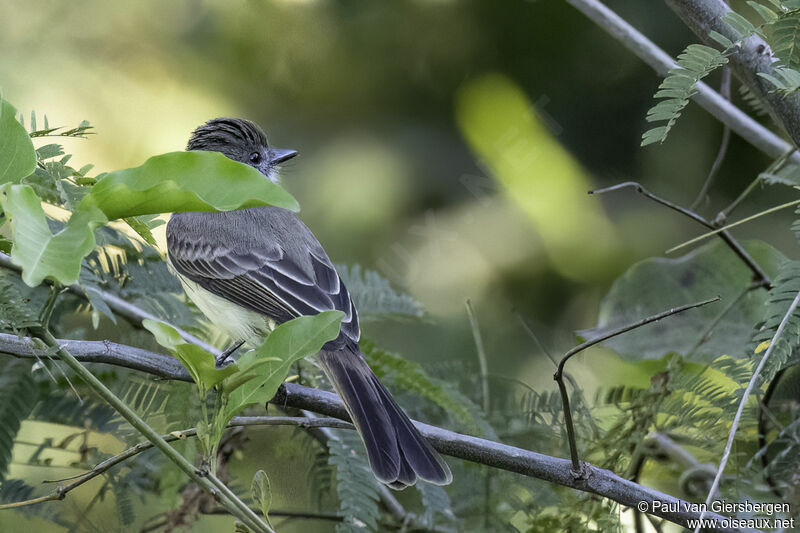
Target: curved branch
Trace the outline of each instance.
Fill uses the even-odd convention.
[[[589,191],[589,194],[601,194],[617,190],[628,187],[634,188],[638,193],[654,201],[688,217],[696,221],[709,229],[714,230],[719,229],[714,224],[690,209],[685,208],[653,194],[638,182],[628,181],[600,189]],[[719,233],[720,237],[745,264],[753,273],[753,279],[766,289],[770,289],[772,285],[771,279],[743,247],[724,227]]]
[[[611,499],[627,507],[634,507],[645,501],[651,514],[684,526],[691,520],[698,518],[699,514],[689,509],[677,498],[622,478],[610,471],[585,463],[582,477],[575,477],[570,460],[554,457],[488,440],[461,434],[418,422],[414,422],[417,427],[439,452],[450,456],[558,484]],[[107,343],[100,341],[76,341],[58,340],[60,345],[69,346],[76,359],[85,362],[101,362],[97,354],[101,354],[104,363],[146,371],[163,378],[190,381],[186,371],[164,363],[170,357],[113,343],[113,350],[106,350]],[[349,421],[349,417],[340,398],[335,394],[292,383],[284,383],[271,403],[312,411],[327,416]],[[30,339],[0,333],[0,352],[19,357],[33,357],[35,347]],[[707,512],[706,517],[722,521],[725,517]],[[135,360],[132,364],[127,360],[126,355],[129,349]],[[654,500],[663,503],[658,509],[652,509]],[[740,531],[735,529],[719,529],[723,531]]]
[[[566,0],[572,5],[650,66],[661,76],[665,76],[669,70],[678,66],[674,59],[637,30],[598,0]],[[734,105],[705,83],[701,82],[696,85],[697,92],[692,99],[723,123],[756,148],[776,159],[793,147]],[[796,153],[792,155],[793,162],[800,163],[800,155]],[[711,2],[721,2],[721,0],[704,0]]]
[[[785,94],[775,91],[773,86],[759,74],[774,75],[773,65],[777,60],[772,54],[768,45],[760,36],[754,35],[744,40],[740,46],[729,56],[729,63],[736,77],[742,82],[755,94],[766,103],[772,116],[786,131],[796,146],[800,146],[800,93]],[[709,37],[710,32],[714,31],[727,37],[733,41],[739,40],[739,34],[731,27],[723,21],[723,17],[732,11],[724,0],[665,0],[667,4],[695,34],[700,40],[709,46],[718,47],[719,45]]]

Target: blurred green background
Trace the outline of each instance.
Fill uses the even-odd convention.
[[[665,145],[640,149],[638,140],[648,127],[644,117],[660,80],[650,69],[564,2],[421,0],[399,3],[300,0],[294,1],[52,2],[5,1],[0,6],[0,89],[24,113],[47,114],[51,125],[72,126],[87,118],[99,133],[87,140],[65,140],[76,166],[94,162],[96,172],[137,165],[153,154],[182,149],[192,129],[215,116],[243,116],[262,124],[274,146],[299,149],[300,155],[283,169],[283,184],[301,201],[302,216],[337,263],[357,263],[379,272],[424,303],[430,318],[422,323],[371,322],[364,325],[364,335],[440,374],[453,367],[476,369],[457,384],[468,394],[477,387],[477,360],[464,302],[473,301],[487,349],[493,395],[510,385],[501,377],[513,377],[539,390],[553,389],[552,365],[521,325],[527,322],[553,354],[565,351],[575,342],[574,331],[594,326],[599,298],[628,266],[700,233],[697,226],[629,192],[591,198],[585,191],[625,180],[639,180],[654,192],[684,205],[693,201],[714,159],[721,138],[721,124],[695,106],[690,106]],[[695,38],[662,3],[612,1],[608,5],[674,56]],[[770,161],[734,135],[727,158],[701,212],[709,216],[736,196]],[[641,379],[613,354],[597,349],[572,362],[572,373],[587,387]],[[735,231],[741,237],[768,235],[770,242],[791,256],[790,212],[762,219]],[[741,216],[778,202],[786,190],[765,190],[742,207]]]

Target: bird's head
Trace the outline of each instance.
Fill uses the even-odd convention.
[[[217,151],[231,159],[252,166],[258,170],[273,182],[278,183],[278,165],[298,155],[296,150],[270,148],[263,130],[256,124],[248,120],[233,118],[215,118],[198,127],[192,134],[187,145],[187,150]]]

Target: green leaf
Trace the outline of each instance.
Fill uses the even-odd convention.
[[[339,334],[341,320],[345,317],[342,311],[326,311],[316,315],[299,317],[277,326],[261,346],[241,357],[238,362],[240,371],[223,383],[223,389],[228,398],[225,410],[225,420],[229,420],[248,405],[255,403],[262,403],[271,399],[288,374],[290,365],[301,358],[316,354],[325,343],[336,338]]]
[[[16,119],[16,109],[7,101],[0,99],[0,184],[11,182],[16,183],[33,172],[36,164],[36,154],[32,142],[25,129]]]
[[[153,246],[157,246],[156,240],[155,240],[149,227],[143,222],[135,217],[127,217],[123,219],[131,228],[149,244]]]
[[[638,263],[617,279],[600,304],[598,324],[592,329],[579,332],[582,337],[590,339],[621,326],[677,306],[720,295],[722,302],[679,314],[610,339],[603,344],[629,360],[658,359],[672,351],[697,362],[708,362],[723,354],[736,358],[750,356],[747,352],[754,326],[762,319],[767,292],[762,290],[746,291],[752,280],[752,273],[722,241],[715,241],[677,259],[651,258]],[[774,276],[785,257],[770,245],[759,241],[752,241],[744,246],[754,259],[769,275]],[[705,334],[714,321],[728,306],[732,306],[719,320],[706,339]]]
[[[178,359],[188,371],[192,378],[202,391],[208,391],[224,379],[237,371],[237,364],[232,364],[220,369],[216,369],[216,361],[213,355],[199,347],[185,342],[175,329],[167,324],[153,320],[145,319],[142,325],[153,334],[157,343],[167,349]]]
[[[262,470],[258,470],[255,474],[252,482],[251,489],[252,498],[259,506],[265,519],[269,523],[269,518],[268,514],[272,504],[272,493],[269,479],[266,473]]]
[[[5,213],[10,217],[13,243],[11,254],[12,261],[23,269],[22,277],[26,284],[33,286],[39,285],[45,278],[52,278],[64,284],[74,283],[78,279],[82,260],[95,246],[94,229],[107,221],[102,212],[91,206],[82,207],[73,212],[65,227],[53,235],[51,231],[41,205],[41,200],[30,186],[7,183],[0,188],[0,202]]]
[[[84,202],[93,202],[110,220],[141,215],[190,211],[223,211],[265,205],[282,207],[295,211],[300,210],[297,202],[288,192],[272,182],[252,167],[236,162],[217,152],[201,151],[175,152],[151,157],[142,166],[110,172],[102,176],[93,187]]]
[[[727,63],[728,59],[725,53],[704,45],[691,44],[678,57],[678,68],[669,69],[667,76],[661,84],[653,98],[666,99],[657,103],[647,112],[646,118],[647,122],[658,122],[665,121],[667,124],[647,130],[642,136],[641,146],[664,142],[668,134],[693,96],[697,93],[696,84],[714,70]]]

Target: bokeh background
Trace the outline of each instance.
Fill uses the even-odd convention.
[[[665,144],[641,149],[638,140],[648,127],[644,117],[660,79],[650,69],[564,2],[550,0],[509,2],[430,0],[391,3],[320,0],[131,2],[123,4],[98,0],[78,2],[40,1],[0,3],[0,89],[23,114],[47,115],[51,125],[72,126],[86,118],[97,130],[95,137],[64,142],[75,166],[94,162],[96,172],[138,165],[153,154],[182,149],[192,129],[210,118],[227,115],[250,118],[265,127],[272,145],[299,149],[300,156],[285,166],[282,182],[301,201],[302,216],[337,263],[358,264],[377,271],[422,302],[429,313],[423,323],[369,322],[364,335],[436,372],[456,367],[476,370],[454,375],[465,394],[478,387],[476,351],[464,303],[472,300],[486,345],[493,396],[514,385],[503,377],[513,377],[538,390],[553,389],[552,364],[522,326],[527,323],[551,353],[562,353],[575,342],[575,331],[595,325],[598,302],[615,278],[636,261],[656,254],[701,232],[695,225],[626,191],[595,198],[587,190],[631,179],[680,204],[692,203],[721,143],[721,125],[697,106],[690,106]],[[674,56],[695,38],[662,3],[611,1],[608,5]],[[737,195],[770,161],[735,136],[702,214],[711,215]],[[646,379],[609,352],[597,348],[574,361],[572,374],[588,388]],[[780,214],[737,229],[736,235],[765,237],[785,252],[793,238]],[[742,215],[779,202],[785,190],[766,190],[742,206]]]

